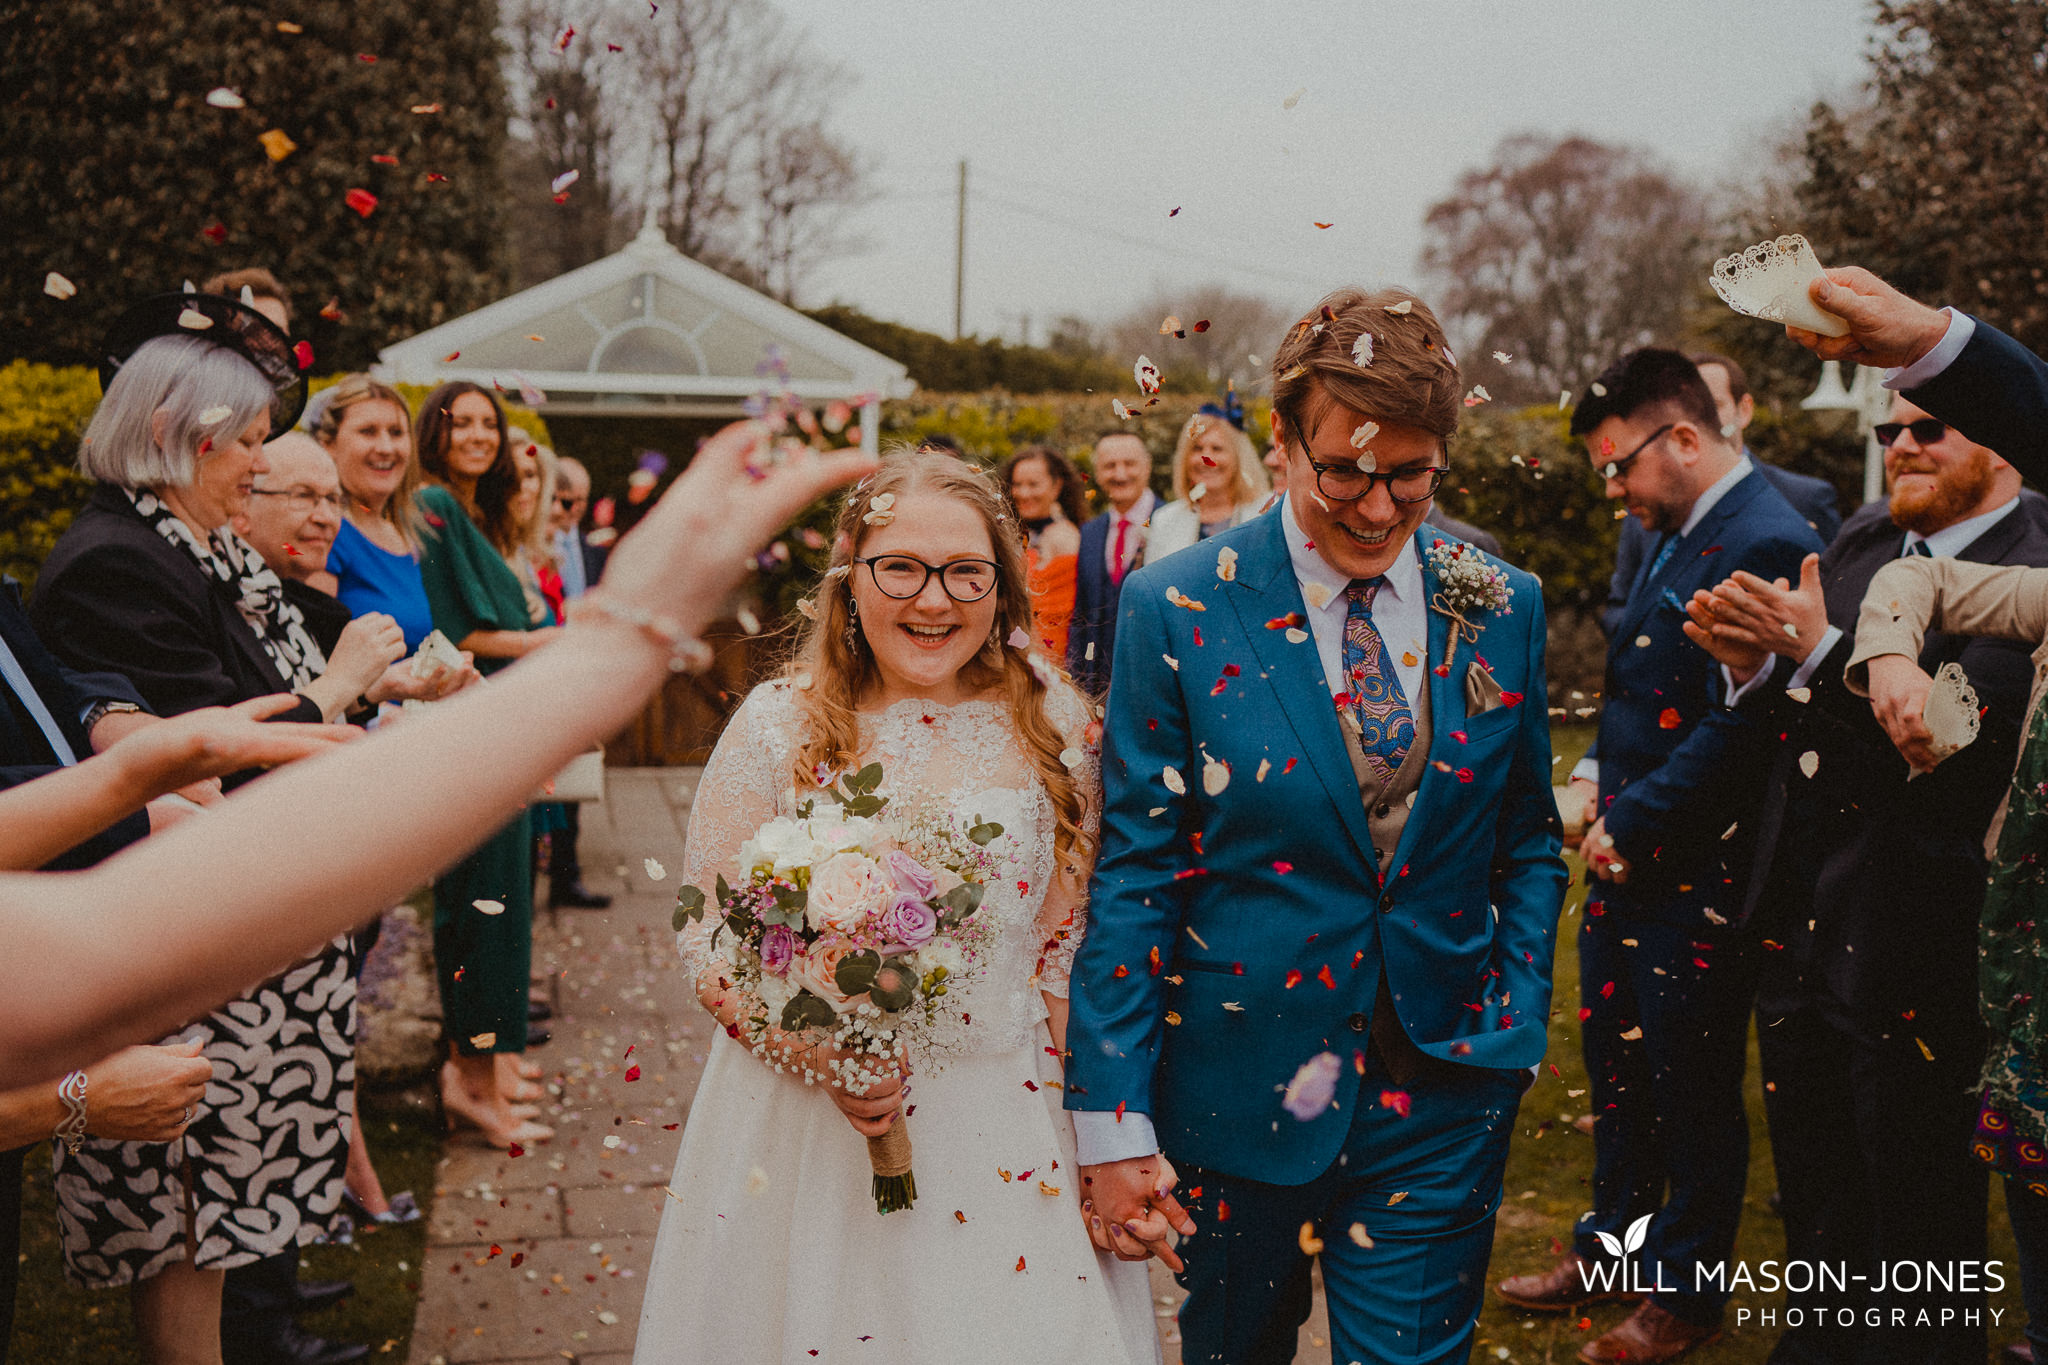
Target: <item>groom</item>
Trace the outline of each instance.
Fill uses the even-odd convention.
[[[1123,587],[1104,748],[1105,808],[1086,936],[1075,968],[1065,1103],[1074,1113],[1090,1236],[1127,1260],[1157,1254],[1181,1272],[1183,1360],[1238,1364],[1289,1360],[1311,1305],[1311,1259],[1320,1255],[1337,1361],[1464,1361],[1471,1348],[1514,1111],[1545,1044],[1556,922],[1566,881],[1552,791],[1539,584],[1505,567],[1506,604],[1474,605],[1428,558],[1441,533],[1424,527],[1462,399],[1459,374],[1431,310],[1404,290],[1334,292],[1290,333],[1274,361],[1273,439],[1286,451],[1289,493],[1279,509],[1130,575]],[[1185,1268],[1165,1242],[1169,1224],[1181,1233]]]

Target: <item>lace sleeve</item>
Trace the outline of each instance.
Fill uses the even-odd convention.
[[[1040,910],[1040,926],[1045,946],[1039,973],[1039,989],[1061,999],[1068,998],[1071,966],[1086,928],[1087,889],[1094,862],[1093,848],[1099,837],[1102,802],[1100,763],[1100,730],[1089,704],[1072,689],[1061,687],[1048,697],[1048,715],[1067,738],[1069,752],[1079,751],[1080,761],[1071,769],[1083,802],[1083,826],[1089,849],[1069,854],[1056,872]]]
[[[718,919],[713,888],[720,872],[732,873],[740,847],[765,823],[779,813],[790,790],[789,763],[796,716],[784,682],[770,682],[756,688],[733,715],[714,750],[699,781],[691,807],[685,844],[683,883],[704,890],[708,906],[703,920],[686,924],[678,936],[678,948],[694,980],[712,960],[710,934]]]

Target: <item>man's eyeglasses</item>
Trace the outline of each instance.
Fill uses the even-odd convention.
[[[565,512],[573,511],[585,504],[588,499],[581,497],[557,496],[556,502],[560,509]]]
[[[1636,459],[1651,445],[1676,428],[1677,423],[1670,423],[1658,429],[1625,456],[1617,460],[1595,460],[1595,470],[1607,479],[1626,480]]]
[[[292,511],[302,514],[310,513],[317,507],[323,504],[338,514],[345,510],[345,500],[340,492],[321,494],[301,486],[288,490],[252,489],[251,496],[273,496],[285,498],[288,506]]]
[[[1376,483],[1383,483],[1393,501],[1400,503],[1423,502],[1433,496],[1447,471],[1447,467],[1439,465],[1407,466],[1391,470],[1368,473],[1353,464],[1326,464],[1310,459],[1318,491],[1329,501],[1350,503],[1368,496]]]
[[[1882,448],[1890,448],[1901,434],[1909,432],[1917,444],[1923,447],[1935,444],[1944,439],[1950,428],[1938,419],[1924,418],[1907,423],[1887,422],[1876,424],[1873,428],[1873,433]]]
[[[878,590],[892,599],[905,600],[917,597],[935,573],[939,576],[943,590],[956,602],[968,603],[984,599],[998,584],[998,566],[990,561],[978,559],[953,560],[943,565],[932,565],[906,554],[855,558],[854,563],[866,566]]]

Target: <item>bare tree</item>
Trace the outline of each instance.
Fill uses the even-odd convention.
[[[766,132],[757,143],[755,176],[758,198],[759,243],[757,269],[767,291],[784,302],[793,302],[804,276],[838,240],[844,213],[865,199],[863,168],[853,151],[832,139],[817,120]]]
[[[1156,286],[1149,300],[1126,313],[1106,330],[1106,341],[1113,354],[1128,363],[1142,352],[1164,367],[1217,387],[1233,382],[1244,389],[1263,372],[1249,357],[1270,358],[1291,316],[1268,298],[1241,293],[1219,283],[1179,289],[1164,284]],[[1160,327],[1170,317],[1179,319],[1184,336],[1163,335]]]
[[[1699,196],[1635,151],[1575,137],[1561,139],[1519,134],[1502,140],[1490,165],[1464,172],[1451,194],[1427,210],[1422,267],[1436,281],[1440,312],[1469,352],[1505,351],[1514,359],[1488,387],[1499,398],[1533,402],[1581,386],[1623,350],[1657,341],[1675,342],[1701,272],[1705,215]]]
[[[536,283],[601,257],[610,248],[620,208],[614,178],[616,127],[605,88],[609,51],[600,37],[604,13],[593,4],[566,7],[551,0],[516,0],[504,11],[507,86],[515,113],[507,162],[517,211],[508,215],[520,285]],[[557,193],[552,184],[573,171],[574,182]],[[547,213],[525,211],[528,203],[550,207]]]

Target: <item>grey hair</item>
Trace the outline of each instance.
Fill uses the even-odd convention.
[[[194,336],[159,336],[144,343],[120,366],[84,432],[77,463],[87,477],[129,489],[191,486],[203,442],[218,445],[234,439],[255,420],[270,413],[274,390],[254,364],[234,351]],[[200,416],[224,406],[228,415],[205,425]],[[153,434],[156,413],[165,415],[162,443]]]

